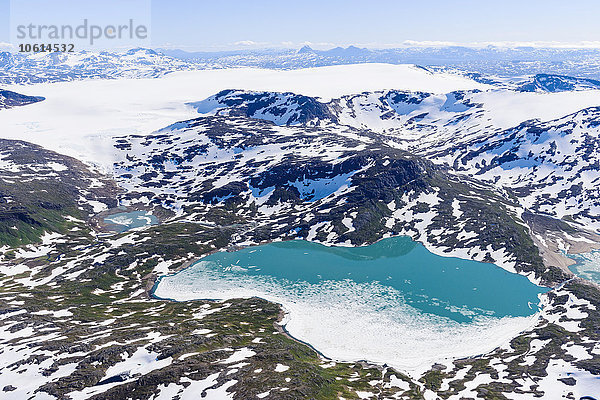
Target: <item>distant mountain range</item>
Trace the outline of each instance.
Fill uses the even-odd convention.
[[[600,49],[515,48],[511,49],[492,47],[477,49],[464,47],[410,48],[376,50],[350,46],[346,48],[338,47],[328,50],[317,50],[305,45],[298,50],[292,49],[275,49],[217,52],[187,52],[180,50],[154,50],[137,48],[124,52],[91,52],[35,54],[0,52],[0,84],[31,83],[86,79],[129,78],[156,78],[175,71],[235,67],[253,67],[273,69],[293,69],[347,64],[366,63],[412,64],[421,65],[433,70],[441,70],[465,74],[474,79],[486,83],[501,83],[512,78],[540,75],[534,82],[522,82],[522,90],[533,91],[555,91],[597,87],[596,79],[600,79]],[[543,78],[550,73],[562,76],[563,83],[553,84]],[[576,83],[565,83],[568,77],[578,77],[587,81]]]
[[[415,47],[388,49],[370,49],[351,46],[345,48],[339,47],[327,50],[319,50],[305,46],[298,50],[288,49],[253,50],[221,52],[187,52],[180,50],[160,50],[163,54],[190,61],[218,64],[224,66],[252,66],[264,68],[298,68],[370,62],[371,63],[414,64],[443,69],[453,69],[509,77],[550,73],[578,76],[589,78],[600,78],[600,49],[574,49],[529,47],[505,48],[491,46],[483,48],[475,48],[455,46],[441,47]]]
[[[23,84],[90,79],[131,78],[157,78],[174,71],[197,69],[203,67],[199,64],[194,64],[175,58],[161,54],[149,49],[141,49],[137,48],[124,52],[101,52],[97,53],[84,51],[75,53],[69,53],[25,54],[4,52],[0,53],[0,84]]]

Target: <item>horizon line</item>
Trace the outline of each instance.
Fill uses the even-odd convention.
[[[249,41],[239,41],[231,44],[215,45],[209,47],[188,45],[177,45],[169,43],[147,47],[115,47],[111,49],[84,49],[80,50],[91,52],[110,51],[126,51],[138,48],[171,51],[178,50],[189,53],[218,53],[252,51],[285,50],[297,50],[306,47],[316,51],[326,51],[340,48],[344,49],[355,48],[373,51],[420,49],[464,48],[477,50],[494,49],[520,49],[527,48],[565,50],[600,50],[600,41],[567,42],[545,41],[509,41],[475,42],[425,41],[417,41],[407,40],[399,43],[326,43],[304,42],[294,43],[290,42],[274,43],[269,43]],[[17,46],[11,43],[0,42],[0,51],[7,51],[16,50]]]

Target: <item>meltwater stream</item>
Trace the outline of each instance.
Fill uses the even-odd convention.
[[[177,300],[204,299],[226,299],[256,296],[281,303],[288,312],[286,328],[295,337],[309,343],[326,356],[341,360],[366,360],[389,364],[407,371],[417,371],[437,362],[479,354],[493,349],[534,324],[537,319],[539,295],[547,290],[533,284],[523,276],[510,273],[492,264],[439,256],[429,252],[424,246],[404,236],[383,240],[366,247],[329,247],[300,240],[272,243],[231,252],[221,252],[206,256],[190,267],[174,275],[163,277],[156,286],[154,295]]]

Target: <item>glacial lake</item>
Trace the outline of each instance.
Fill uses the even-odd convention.
[[[157,217],[146,211],[132,211],[130,212],[122,212],[109,215],[103,218],[103,222],[107,225],[109,229],[120,233],[135,228],[142,227],[148,225],[155,225],[159,223]]]
[[[330,247],[300,240],[281,242],[246,248],[233,252],[220,252],[204,257],[190,267],[176,274],[162,277],[155,287],[155,296],[177,300],[206,299],[225,300],[235,298],[256,296],[281,303],[288,313],[284,323],[291,335],[312,345],[326,356],[344,360],[365,359],[376,362],[384,362],[409,371],[428,363],[479,354],[494,349],[536,322],[540,294],[548,290],[530,282],[526,277],[508,272],[492,264],[435,255],[423,246],[407,237],[394,237],[363,247]]]
[[[577,263],[568,267],[576,275],[580,277],[594,282],[600,284],[600,250],[596,250],[591,252],[571,255],[567,255],[574,259]]]

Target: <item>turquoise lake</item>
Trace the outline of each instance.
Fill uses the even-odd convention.
[[[526,277],[508,272],[492,264],[435,255],[423,246],[407,237],[397,237],[383,240],[366,247],[330,247],[300,240],[281,242],[246,248],[233,252],[220,252],[204,257],[197,263],[173,276],[165,277],[159,286],[167,281],[181,290],[191,287],[213,289],[220,287],[226,289],[233,285],[266,292],[275,291],[279,294],[287,289],[297,297],[303,297],[303,291],[312,293],[316,287],[325,283],[330,286],[338,282],[350,282],[361,285],[376,285],[378,290],[371,295],[381,297],[382,301],[378,307],[382,311],[402,303],[422,312],[450,319],[460,323],[468,323],[479,317],[516,317],[529,316],[538,311],[539,295],[547,290],[531,283]]]

